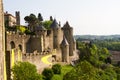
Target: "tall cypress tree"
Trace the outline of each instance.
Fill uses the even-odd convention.
[[[38,15],[38,19],[39,21],[43,21],[43,18],[40,12]]]
[[[53,17],[51,15],[50,17],[50,21],[53,21]]]

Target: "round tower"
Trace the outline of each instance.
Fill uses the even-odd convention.
[[[61,28],[57,22],[55,18],[54,20],[50,27],[53,32],[53,47],[54,49],[59,48],[60,43],[61,41],[60,42],[61,38],[60,40],[61,36],[60,38],[61,30]]]
[[[74,37],[73,38],[73,49],[75,52],[76,48],[76,41]]]
[[[62,59],[62,62],[69,62],[69,44],[66,39],[64,35],[61,45],[62,57],[61,55]]]
[[[69,44],[69,56],[73,56],[73,45],[74,47],[73,42],[73,28],[71,27],[70,26],[68,22],[65,22],[67,23],[63,26],[62,30],[63,28],[63,32]]]
[[[45,48],[46,44],[46,39],[47,31],[45,27],[41,25],[36,27],[35,28],[35,32],[37,36],[40,36],[40,41],[41,47],[41,51],[44,51],[46,47]]]

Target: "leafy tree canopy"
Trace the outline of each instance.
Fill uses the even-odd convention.
[[[42,76],[39,74],[37,72],[36,66],[28,62],[17,62],[13,68],[12,67],[13,76],[14,80],[42,80]]]
[[[48,30],[50,30],[50,26],[52,23],[52,21],[48,20],[47,20],[42,23],[44,27]]]

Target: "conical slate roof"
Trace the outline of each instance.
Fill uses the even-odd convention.
[[[68,22],[68,20],[63,27],[66,28],[70,28],[70,26]]]
[[[50,28],[59,28],[60,27],[55,18],[53,22],[50,26]]]
[[[43,26],[41,25],[36,27],[36,31],[46,30],[47,29]]]
[[[66,39],[64,35],[63,37],[63,41],[62,39],[61,45],[69,45],[68,41]]]

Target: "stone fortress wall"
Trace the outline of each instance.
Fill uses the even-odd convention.
[[[0,45],[1,43],[0,48],[0,80],[6,80],[6,75],[5,68],[4,64],[5,66],[5,35],[4,31],[5,33],[4,22],[4,17],[3,4],[3,0],[0,0]]]
[[[14,64],[18,61],[27,61],[36,65],[38,70],[41,68],[41,63],[40,65],[41,57],[44,56],[46,54],[52,54],[53,57],[54,55],[54,61],[60,61],[68,63],[70,62],[70,57],[74,56],[74,54],[76,51],[76,43],[74,38],[73,37],[73,29],[69,24],[67,21],[63,27],[61,27],[57,22],[55,18],[50,26],[50,30],[45,29],[43,25],[36,27],[39,28],[35,30],[35,35],[30,35],[22,34],[17,31],[7,31],[5,32],[6,36],[5,42],[6,44],[6,60],[8,80],[9,80],[11,75],[10,70]],[[20,13],[18,10],[16,13],[16,25],[20,25]]]

